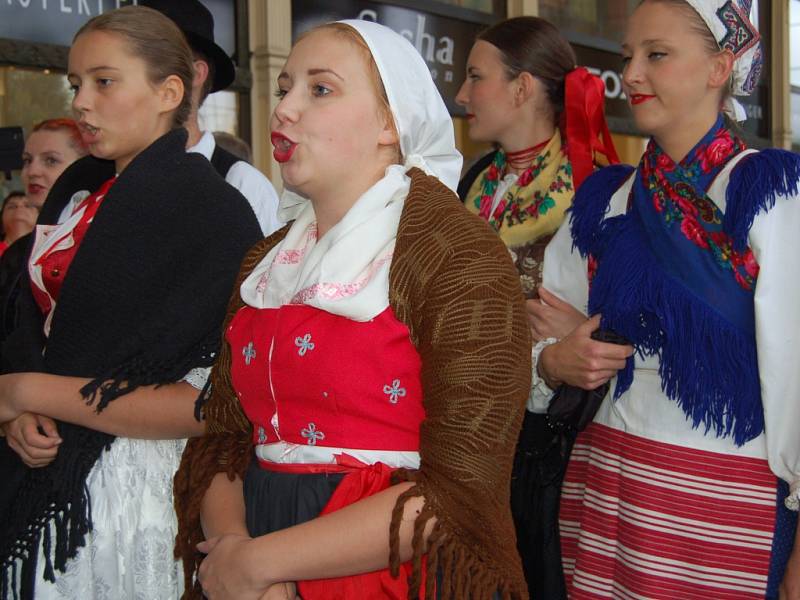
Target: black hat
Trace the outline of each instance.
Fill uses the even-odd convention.
[[[214,77],[210,91],[214,92],[225,89],[235,80],[235,68],[231,59],[220,46],[214,42],[214,23],[212,13],[198,0],[139,0],[138,4],[155,9],[169,17],[184,33],[191,47],[200,52],[214,65]]]

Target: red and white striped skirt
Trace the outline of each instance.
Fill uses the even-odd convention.
[[[649,440],[598,424],[592,424],[577,438],[562,489],[560,524],[564,568],[569,596],[573,600],[602,598],[672,600],[739,600],[765,598],[775,524],[777,480],[765,460],[704,451]]]

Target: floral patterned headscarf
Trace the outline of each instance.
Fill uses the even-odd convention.
[[[751,95],[757,84],[763,67],[763,57],[759,31],[749,19],[753,0],[686,0],[702,18],[714,36],[720,48],[729,50],[733,53],[735,60],[732,77],[732,94],[740,96]],[[726,104],[726,111],[739,122],[745,120],[746,116],[740,104],[732,98]]]

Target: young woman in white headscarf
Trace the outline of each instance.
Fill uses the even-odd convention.
[[[256,247],[245,260],[229,309],[222,353],[212,375],[212,393],[204,406],[207,434],[188,446],[175,483],[180,530],[177,551],[186,560],[189,597],[250,599],[267,594],[298,594],[306,600],[354,598],[527,598],[509,506],[509,486],[512,458],[530,383],[530,338],[519,281],[504,245],[479,218],[468,213],[453,194],[461,168],[450,117],[421,57],[407,40],[381,25],[364,21],[346,21],[313,29],[296,43],[278,79],[281,98],[271,122],[273,149],[287,189],[281,201],[281,219],[291,223]],[[490,375],[478,367],[489,357],[497,367]]]
[[[744,111],[731,96],[751,93],[762,69],[759,33],[749,20],[749,0],[644,0],[630,17],[623,45],[625,90],[638,128],[652,138],[638,167],[608,167],[588,179],[577,195],[570,221],[561,228],[545,254],[544,286],[591,316],[560,340],[546,340],[538,357],[536,388],[546,403],[548,389],[564,382],[591,390],[612,378],[611,387],[594,420],[576,440],[562,490],[560,522],[566,579],[570,598],[800,599],[800,545],[795,542],[800,475],[800,373],[797,368],[797,348],[800,341],[800,274],[798,267],[800,212],[798,155],[780,150],[749,151],[730,124],[729,115],[741,118]],[[599,326],[623,336],[632,346],[605,345],[588,337]]]

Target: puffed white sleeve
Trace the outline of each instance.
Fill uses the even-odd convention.
[[[760,268],[756,284],[754,301],[757,351],[760,380],[765,419],[765,431],[769,466],[775,475],[789,483],[794,494],[795,510],[800,489],[800,197],[779,197],[774,207],[766,213],[759,214],[750,230],[749,242]]]
[[[547,289],[585,314],[587,309],[588,297],[587,262],[573,246],[569,220],[567,217],[545,249],[543,271],[543,286]],[[536,413],[545,413],[554,392],[538,374],[537,365],[542,350],[548,345],[557,341],[554,337],[538,342],[532,349],[532,384],[527,406],[527,410]]]
[[[585,314],[587,313],[588,293],[587,260],[581,256],[577,248],[573,248],[573,240],[569,220],[567,217],[545,250],[543,270],[543,287]]]

